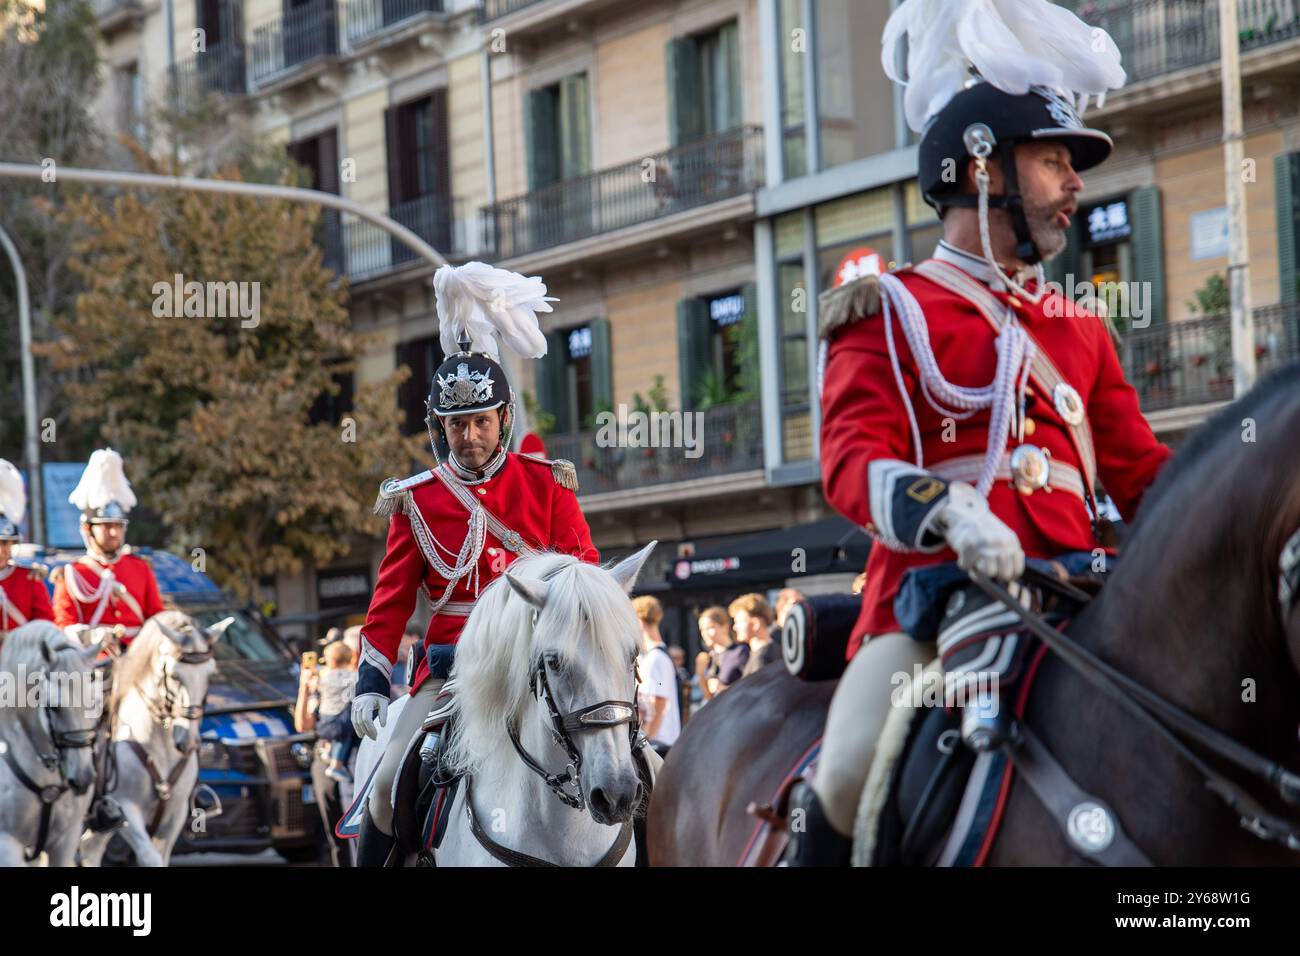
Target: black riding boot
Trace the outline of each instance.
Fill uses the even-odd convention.
[[[814,790],[807,782],[802,781],[794,787],[790,797],[790,816],[791,828],[790,843],[784,858],[791,867],[845,867],[850,865],[852,839],[841,835],[828,820]]]
[[[395,846],[395,838],[383,832],[373,820],[367,808],[364,814],[359,836],[356,867],[383,867],[389,865],[389,859]]]

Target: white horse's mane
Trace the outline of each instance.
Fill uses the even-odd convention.
[[[484,591],[457,644],[452,675],[456,683],[454,703],[455,725],[447,746],[446,759],[456,770],[490,778],[500,776],[504,761],[518,762],[505,726],[516,723],[530,696],[529,673],[533,662],[544,652],[555,652],[600,674],[628,674],[631,660],[637,650],[639,630],[635,614],[626,593],[609,571],[564,554],[547,552],[515,561],[508,571],[517,578],[546,581],[550,591],[534,627],[532,619],[535,608],[512,588],[503,574]]]

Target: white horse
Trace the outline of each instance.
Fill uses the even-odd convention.
[[[34,620],[10,632],[0,649],[0,680],[11,686],[0,689],[0,719],[0,866],[18,866],[38,861],[43,851],[50,866],[73,866],[85,815],[92,799],[95,768],[92,754],[97,722],[103,708],[102,682],[96,679],[93,663],[101,646],[85,648],[48,621]]]
[[[569,555],[547,553],[519,559],[483,592],[458,642],[451,677],[454,684],[452,730],[445,747],[444,766],[465,775],[450,809],[449,826],[435,857],[439,866],[551,865],[573,866],[633,866],[637,852],[631,824],[644,794],[632,747],[638,737],[636,657],[641,649],[640,628],[627,595],[654,543],[609,570],[585,563]],[[357,756],[357,780],[365,780],[386,745],[406,696],[395,702],[377,741],[364,737]],[[652,779],[660,760],[647,745],[641,748]]]
[[[127,822],[120,831],[141,866],[166,866],[181,829],[189,818],[189,798],[197,780],[200,725],[210,678],[214,670],[213,648],[233,619],[226,619],[205,630],[183,612],[172,610],[159,613],[148,620],[115,665],[110,699],[112,760],[117,770],[107,793],[119,803]],[[114,831],[84,833],[81,848],[82,865],[98,865]]]

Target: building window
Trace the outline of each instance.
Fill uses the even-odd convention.
[[[802,21],[803,0],[781,0],[779,41],[781,53],[780,65],[782,126],[784,157],[784,177],[788,179],[803,176],[808,172],[807,157],[806,102],[804,63],[808,53],[807,46],[808,40],[806,28]],[[796,35],[796,29],[804,32]]]
[[[757,398],[757,383],[752,376],[757,364],[756,286],[749,284],[744,287],[681,300],[677,309],[680,388],[680,403],[683,410],[700,410]]]
[[[609,321],[603,318],[592,320],[586,324],[556,331],[547,335],[547,355],[537,364],[537,381],[538,395],[542,409],[555,417],[554,431],[562,434],[588,430],[594,427],[596,414],[612,407],[611,357]]]
[[[333,391],[324,393],[317,398],[309,413],[309,425],[327,423],[337,426],[345,415],[353,410],[354,374],[350,372],[335,372],[331,376],[334,387]]]
[[[591,167],[591,131],[587,74],[583,73],[568,77],[558,83],[528,92],[526,131],[528,145],[530,190],[537,190],[553,183],[587,174]]]
[[[387,138],[390,215],[436,248],[449,249],[451,232],[450,166],[448,140],[447,94],[445,89],[387,109],[385,115]],[[403,244],[393,241],[394,262],[408,261],[416,255]]]
[[[293,160],[305,170],[305,187],[336,194],[340,192],[337,135],[336,129],[330,129],[315,136],[292,143],[288,147],[288,151]],[[317,242],[323,250],[325,265],[338,273],[343,269],[341,212],[331,209],[321,209],[317,227]]]
[[[738,128],[742,122],[740,53],[738,24],[734,20],[712,31],[670,41],[668,53],[668,86],[671,142],[675,145]]]
[[[891,11],[889,3],[863,3],[858,0],[815,0],[815,12],[818,127],[822,168],[828,168],[893,150],[896,144],[893,84],[883,72],[878,39],[873,52],[864,51],[862,37],[880,38]]]
[[[411,371],[410,377],[399,386],[398,403],[404,415],[404,435],[425,433],[427,408],[425,404],[431,389],[435,372],[445,359],[437,336],[431,336],[400,343],[396,350],[396,365],[406,365]]]

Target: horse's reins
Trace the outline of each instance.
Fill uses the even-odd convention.
[[[1277,842],[1291,850],[1300,852],[1300,825],[1266,811],[1245,789],[1213,770],[1179,738],[1179,733],[1240,769],[1262,779],[1287,805],[1300,805],[1300,777],[1278,763],[1258,754],[1220,731],[1209,726],[1106,663],[1023,606],[1006,589],[974,569],[969,576],[980,589],[1018,615],[1026,627],[1069,666],[1164,739],[1180,755],[1203,776],[1206,788],[1220,798],[1232,811],[1239,814],[1241,826],[1259,838]],[[1036,583],[1059,585],[1047,576],[1027,571],[1025,576],[1034,578]]]
[[[24,849],[25,860],[30,863],[39,857],[46,845],[54,805],[71,787],[63,770],[61,758],[62,751],[70,749],[82,749],[93,746],[96,731],[59,731],[54,724],[53,717],[47,714],[49,721],[48,735],[51,750],[45,750],[34,740],[30,740],[45,770],[58,773],[59,783],[41,786],[22,768],[15,755],[13,746],[0,733],[0,745],[6,765],[23,786],[41,801],[41,811],[37,839],[30,850]],[[48,662],[53,663],[46,646],[41,649]],[[48,711],[48,705],[42,705],[41,711]]]
[[[157,802],[146,832],[151,838],[156,832],[176,784],[188,764],[188,758],[197,750],[197,744],[183,752],[166,777],[162,775],[146,748],[133,738],[123,741],[131,748],[150,776]],[[176,704],[177,696],[172,687],[172,673],[165,663],[162,678],[157,687],[162,692],[157,696],[141,695],[151,716],[168,732],[175,719],[201,720],[203,714],[203,704],[193,704],[177,709]],[[183,664],[202,664],[212,659],[214,651],[210,648],[204,651],[182,651],[176,660]],[[168,637],[179,646],[180,638],[169,633]]]

